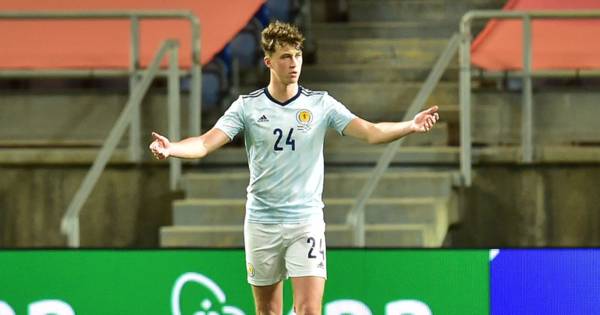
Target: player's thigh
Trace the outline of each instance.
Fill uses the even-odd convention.
[[[244,228],[244,237],[246,261],[248,276],[247,280],[251,285],[258,286],[269,286],[279,282],[285,278],[285,249],[283,245],[281,228],[276,225],[258,224],[246,222]]]
[[[288,276],[292,278],[298,277],[315,276],[327,279],[326,255],[325,226],[323,219],[295,226],[291,225],[285,227],[286,234],[291,240],[290,244],[285,253],[285,265],[287,270]]]
[[[325,282],[327,276],[326,267],[326,262],[325,225],[322,219],[295,226],[290,225],[287,234],[291,237],[292,241],[286,252],[286,267],[289,276],[292,280],[294,299],[294,306],[297,314],[302,315],[321,314],[321,305]]]
[[[292,282],[294,299],[294,304],[295,312],[299,315],[303,315],[322,314],[322,300],[325,284],[325,278],[314,276],[307,276],[305,277],[297,277],[291,278]]]
[[[255,302],[256,310],[256,314],[261,315],[281,315],[283,311],[283,282],[281,281],[274,284],[266,286],[258,286],[252,285],[253,294]]]

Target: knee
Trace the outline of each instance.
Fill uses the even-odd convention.
[[[299,315],[321,315],[321,305],[316,303],[300,303],[295,307],[296,309],[296,314]]]
[[[281,315],[281,312],[276,311],[272,309],[258,309],[256,314],[259,315]]]
[[[256,314],[259,315],[281,315],[282,313],[282,305],[278,305],[277,303],[267,303],[257,306],[256,310]]]

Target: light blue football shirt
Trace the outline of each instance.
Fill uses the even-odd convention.
[[[311,91],[300,86],[297,94],[285,103],[278,102],[269,93],[267,87],[246,95],[240,96],[217,122],[215,127],[223,131],[232,139],[243,131],[250,173],[250,180],[247,188],[246,221],[256,223],[299,223],[323,217],[323,207],[322,196],[324,172],[323,145],[325,135],[328,128],[333,128],[341,134],[350,121],[356,117],[343,105],[325,92]]]

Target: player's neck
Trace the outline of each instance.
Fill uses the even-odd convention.
[[[269,93],[272,97],[278,101],[283,103],[287,101],[293,97],[298,93],[298,87],[299,89],[298,83],[287,84],[287,85],[280,82],[274,82],[272,79],[267,88]]]

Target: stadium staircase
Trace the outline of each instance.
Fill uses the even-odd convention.
[[[457,62],[453,60],[426,105],[439,104],[442,119],[429,134],[411,135],[393,158],[392,163],[366,206],[366,246],[502,246],[547,244],[530,242],[551,235],[556,246],[597,245],[588,239],[597,236],[593,211],[598,203],[589,198],[595,194],[578,191],[564,195],[572,187],[593,187],[594,166],[600,161],[600,134],[597,130],[597,119],[600,115],[598,80],[574,69],[574,75],[558,82],[544,78],[534,79],[534,164],[521,164],[521,82],[510,73],[500,73],[501,77],[486,77],[486,73],[474,72],[472,100],[473,186],[467,190],[456,185],[455,176],[459,163]],[[65,246],[59,221],[128,98],[127,79],[97,79],[92,68],[87,79],[70,79],[39,76],[22,80],[0,72],[0,166],[4,175],[0,185],[0,246]],[[324,11],[331,1],[312,0],[315,61],[304,64],[301,85],[313,90],[327,90],[356,113],[372,121],[400,121],[451,34],[458,29],[458,18],[469,9],[501,9],[503,0],[348,0],[347,20],[335,22]],[[125,136],[112,156],[108,168],[84,207],[81,230],[83,246],[179,246],[238,247],[242,245],[243,207],[248,174],[242,138],[202,160],[199,164],[184,162],[183,195],[169,191],[167,163],[154,160],[144,146],[142,163],[132,162],[126,149],[129,137]],[[325,146],[326,176],[324,185],[325,213],[329,246],[351,246],[351,227],[345,224],[345,217],[386,146],[371,146],[329,132]],[[144,98],[141,132],[147,145],[151,131],[168,131],[166,83],[158,81]],[[242,94],[263,86],[269,80],[265,70],[260,77],[253,70],[241,77]],[[223,108],[211,112],[205,101],[202,124],[205,132],[222,113]],[[187,117],[188,93],[181,93],[182,117]],[[187,119],[183,119],[183,136],[187,136]]]
[[[356,114],[371,121],[397,121],[401,119],[451,35],[457,29],[460,17],[469,9],[500,8],[504,1],[494,0],[469,0],[451,1],[435,0],[380,0],[375,6],[371,0],[348,0],[348,22],[326,23],[320,13],[324,11],[325,1],[313,1],[313,30],[316,43],[316,64],[304,64],[301,85],[312,90],[325,90],[345,104]],[[426,134],[411,135],[399,150],[365,207],[366,236],[365,243],[367,247],[438,247],[451,242],[448,232],[450,226],[460,221],[459,192],[455,178],[458,162],[458,107],[457,64],[456,57],[426,104],[440,106],[441,120],[432,131]],[[245,154],[242,148],[225,148],[203,161],[216,167],[184,174],[185,199],[175,201],[173,205],[173,225],[161,228],[161,246],[176,246],[226,247],[243,245],[243,228],[245,189],[249,177],[247,167],[231,168],[230,164],[245,163]],[[329,246],[352,246],[352,226],[345,223],[347,215],[385,146],[381,145],[368,145],[330,131],[326,137],[325,150],[324,216],[327,224],[326,233]],[[269,81],[267,76],[249,82],[240,90],[244,93],[249,92]]]

